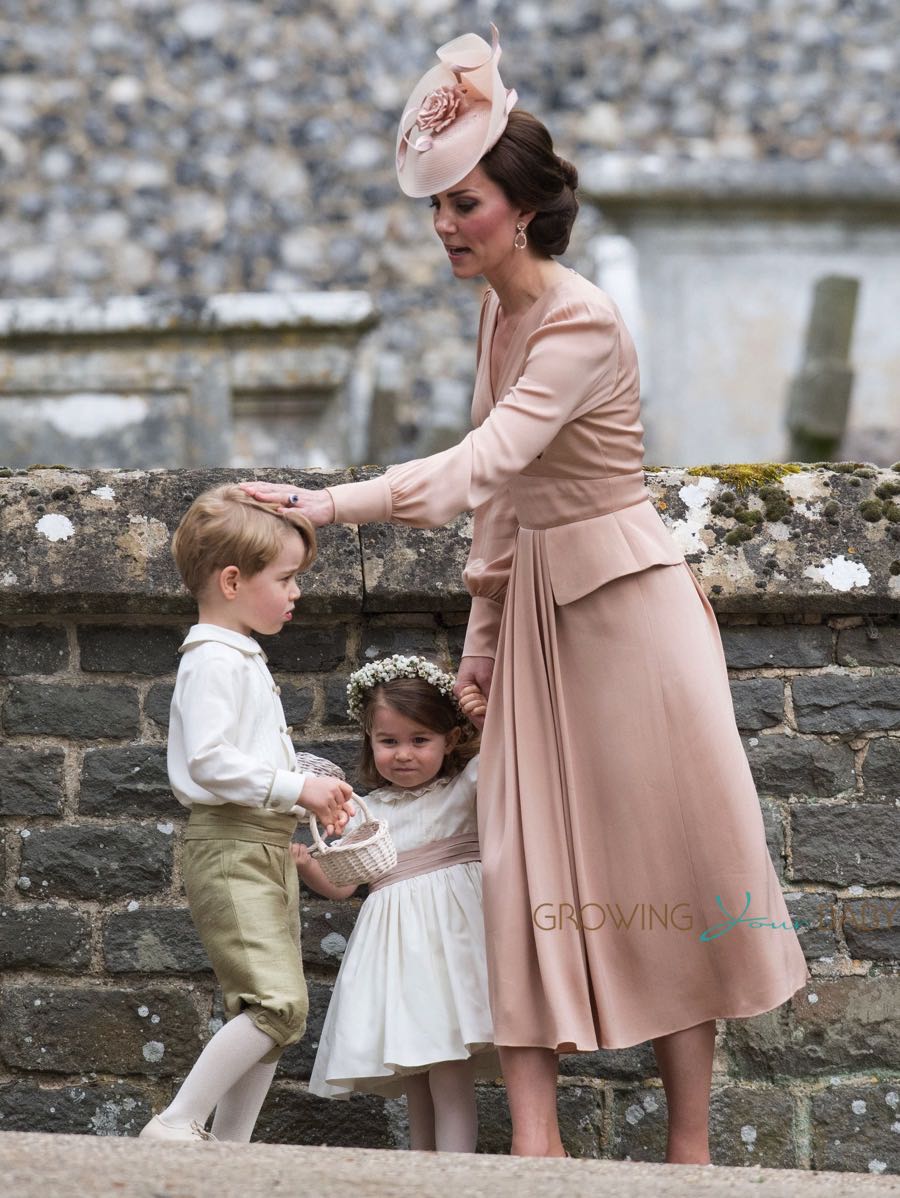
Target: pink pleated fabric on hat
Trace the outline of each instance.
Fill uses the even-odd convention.
[[[509,112],[517,100],[516,92],[503,86],[498,67],[501,51],[497,27],[492,25],[492,46],[475,34],[466,34],[443,45],[436,51],[440,64],[426,72],[413,89],[403,109],[396,140],[396,167],[400,187],[408,195],[415,197],[429,196],[453,186],[471,171],[502,134]]]

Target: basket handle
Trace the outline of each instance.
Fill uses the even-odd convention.
[[[314,813],[310,812],[309,817],[309,825],[315,845],[316,850],[321,853],[327,851],[331,846],[326,843],[322,838],[319,831],[316,817]],[[364,823],[370,823],[374,822],[368,807],[361,796],[353,793],[352,800],[360,806],[364,814],[365,818]]]

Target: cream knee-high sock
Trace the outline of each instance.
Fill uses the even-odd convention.
[[[429,1073],[429,1082],[434,1108],[435,1147],[437,1151],[474,1152],[476,1147],[478,1126],[475,1094],[473,1063],[469,1060],[445,1062],[433,1066]]]
[[[204,1126],[212,1110],[221,1099],[250,1068],[275,1047],[275,1041],[257,1027],[246,1013],[241,1013],[222,1027],[206,1045],[172,1102],[160,1115],[161,1120],[169,1125],[189,1127],[192,1121]]]
[[[408,1076],[405,1083],[405,1092],[407,1097],[410,1149],[421,1151],[435,1151],[435,1114],[430,1089],[428,1072]]]
[[[277,1067],[277,1062],[255,1064],[221,1097],[216,1106],[211,1132],[220,1140],[249,1143],[260,1111],[270,1087]]]

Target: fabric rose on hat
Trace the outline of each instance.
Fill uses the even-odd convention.
[[[442,86],[427,95],[422,102],[416,118],[416,124],[421,131],[439,132],[447,126],[457,117],[464,90],[459,84],[452,87]]]

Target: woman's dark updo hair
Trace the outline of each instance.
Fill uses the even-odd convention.
[[[516,207],[537,213],[528,224],[527,235],[530,244],[538,254],[547,257],[563,254],[568,246],[572,227],[579,207],[574,192],[578,185],[577,169],[554,152],[551,135],[544,125],[530,113],[514,109],[509,114],[506,127],[496,143],[481,160],[480,164],[489,178],[501,188],[509,202]]]

